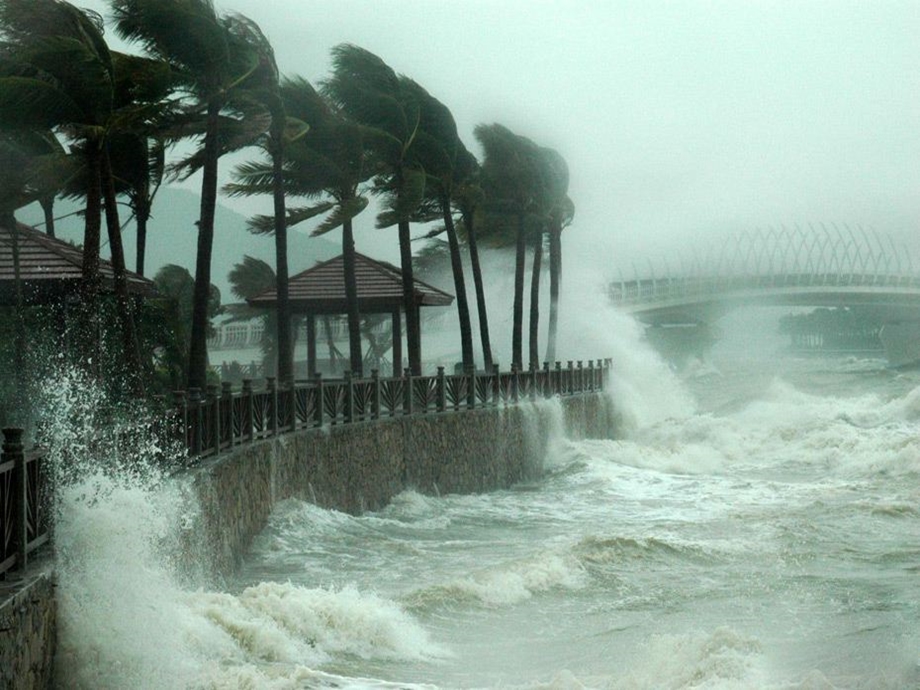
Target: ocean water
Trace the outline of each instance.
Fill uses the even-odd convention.
[[[62,638],[57,677],[62,688],[510,688],[551,689],[920,688],[920,373],[889,371],[880,360],[799,358],[769,352],[759,361],[742,351],[722,351],[677,375],[635,343],[620,352],[611,392],[628,422],[623,439],[611,441],[555,439],[542,480],[486,495],[428,496],[406,491],[384,510],[355,517],[296,500],[280,504],[239,574],[218,589],[199,588],[185,563],[170,561],[163,547],[195,512],[182,485],[150,473],[101,472],[66,489],[57,537],[62,564],[59,586]]]

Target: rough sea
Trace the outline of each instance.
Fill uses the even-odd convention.
[[[792,356],[772,341],[728,343],[678,374],[655,357],[620,318],[610,321],[621,332],[600,343],[615,361],[611,395],[625,419],[620,440],[573,441],[557,433],[541,480],[488,494],[434,496],[405,491],[383,510],[355,517],[296,500],[283,503],[256,542],[242,570],[219,587],[202,588],[186,575],[189,565],[165,557],[178,515],[195,513],[181,484],[151,472],[97,473],[64,491],[57,534],[61,639],[57,680],[62,688],[287,688],[742,689],[920,689],[920,372],[890,371],[879,358]]]

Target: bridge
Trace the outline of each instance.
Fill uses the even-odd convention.
[[[739,306],[774,305],[859,308],[871,314],[881,328],[881,340],[891,363],[898,366],[920,359],[920,274],[906,248],[897,246],[891,237],[857,227],[818,224],[803,227],[759,229],[738,233],[704,253],[697,251],[689,264],[682,262],[677,270],[655,270],[650,261],[644,275],[633,265],[633,278],[609,282],[607,287],[609,300],[618,308],[651,327],[710,326],[724,313]]]

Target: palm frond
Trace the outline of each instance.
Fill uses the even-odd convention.
[[[327,233],[341,226],[347,221],[352,219],[365,210],[368,204],[368,198],[359,195],[337,205],[332,213],[318,226],[312,231],[311,236],[319,236]]]

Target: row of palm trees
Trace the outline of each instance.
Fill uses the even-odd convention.
[[[27,162],[0,184],[0,211],[8,215],[27,202],[41,201],[53,233],[51,205],[58,194],[85,199],[82,297],[84,342],[91,348],[99,286],[99,249],[104,215],[115,278],[115,292],[128,372],[143,371],[125,275],[116,196],[126,197],[138,226],[137,272],[143,274],[146,227],[154,195],[167,174],[182,178],[201,172],[201,199],[189,353],[188,386],[203,388],[207,382],[207,339],[219,158],[227,153],[256,145],[264,155],[234,168],[226,193],[243,196],[266,194],[273,198],[273,213],[251,219],[251,230],[273,235],[276,249],[278,376],[280,382],[293,381],[293,345],[288,287],[287,230],[308,219],[319,219],[314,236],[342,228],[351,370],[362,371],[360,317],[355,280],[354,219],[369,206],[369,194],[380,200],[377,228],[398,228],[410,371],[421,374],[420,326],[415,305],[411,224],[437,222],[433,235],[446,234],[458,307],[463,367],[471,371],[475,360],[461,246],[466,244],[474,281],[484,367],[492,368],[492,356],[478,239],[493,245],[514,245],[516,254],[512,364],[523,366],[523,315],[526,250],[532,248],[529,363],[538,362],[539,286],[545,243],[549,245],[550,301],[548,359],[554,360],[561,259],[561,230],[571,222],[575,208],[568,196],[568,171],[562,156],[496,124],[478,126],[474,133],[485,154],[481,165],[463,144],[449,109],[409,77],[399,74],[372,52],[347,43],[332,49],[332,74],[316,88],[302,77],[281,77],[270,42],[252,20],[238,14],[218,12],[210,0],[108,0],[117,35],[142,49],[142,56],[113,51],[105,41],[102,17],[60,0],[0,0],[0,156],[15,154]],[[167,166],[165,151],[182,140],[195,143],[189,152]],[[142,389],[142,377],[134,376],[135,389]]]

